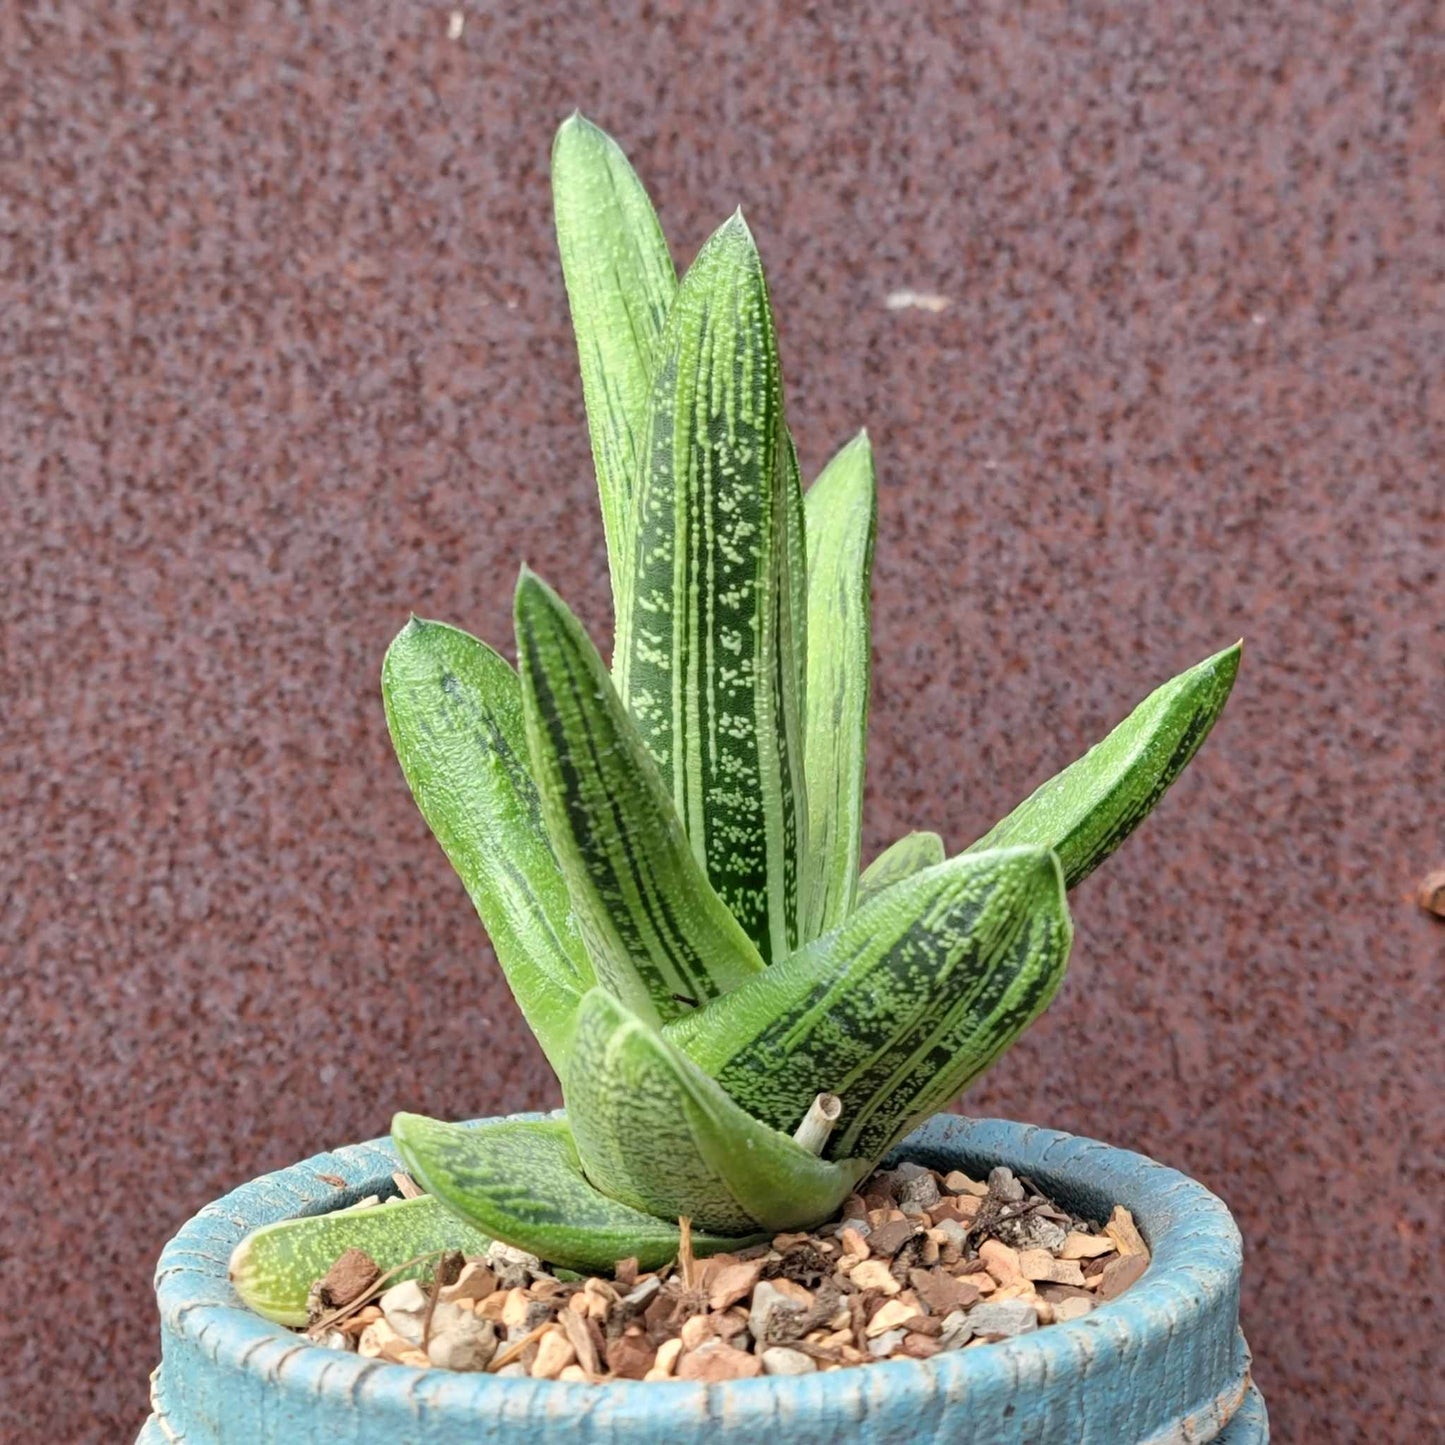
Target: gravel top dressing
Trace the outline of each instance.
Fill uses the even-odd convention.
[[[701,1259],[693,1256],[687,1227],[677,1260],[654,1272],[639,1272],[635,1260],[621,1260],[610,1277],[577,1277],[500,1243],[471,1258],[455,1252],[438,1256],[426,1277],[391,1284],[366,1253],[349,1249],[313,1287],[307,1336],[319,1345],[407,1365],[591,1383],[625,1380],[714,1382],[762,1375],[803,1374],[979,1346],[1080,1317],[1123,1292],[1146,1271],[1150,1255],[1128,1211],[1118,1206],[1103,1226],[1069,1215],[1001,1166],[984,1182],[907,1163],[872,1175],[829,1224]],[[405,1193],[416,1187],[399,1175]]]

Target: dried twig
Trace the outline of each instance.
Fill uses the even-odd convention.
[[[392,1179],[402,1198],[411,1199],[423,1196],[426,1192],[418,1186],[409,1174],[403,1171],[393,1172]]]
[[[678,1257],[684,1288],[688,1291],[696,1289],[696,1264],[692,1246],[692,1227],[690,1218],[685,1216],[678,1219],[679,1231],[680,1235]]]
[[[537,1342],[551,1327],[552,1321],[548,1320],[508,1346],[505,1350],[498,1354],[487,1367],[487,1373],[494,1373],[519,1359],[529,1345]]]

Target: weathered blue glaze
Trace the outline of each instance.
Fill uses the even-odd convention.
[[[1188,1178],[1147,1158],[1086,1139],[1008,1122],[937,1116],[904,1142],[897,1156],[977,1174],[1000,1162],[1027,1176],[1068,1209],[1099,1218],[1118,1202],[1130,1209],[1153,1252],[1150,1270],[1127,1294],[1078,1320],[985,1347],[804,1377],[758,1379],[718,1385],[622,1383],[597,1386],[496,1378],[386,1364],[316,1347],[246,1311],[227,1283],[231,1248],[249,1229],[278,1219],[340,1207],[371,1192],[388,1192],[397,1157],[385,1141],[348,1147],[252,1182],[200,1212],[165,1249],[155,1277],[162,1328],[162,1362],[153,1379],[153,1410],[139,1444],[236,1445],[472,1445],[476,1442],[567,1440],[570,1444],[787,1441],[791,1445],[833,1445],[850,1440],[903,1445],[1197,1445],[1255,1445],[1269,1438],[1263,1403],[1249,1381],[1248,1352],[1237,1326],[1242,1241],[1224,1203]]]

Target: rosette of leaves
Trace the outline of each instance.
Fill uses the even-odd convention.
[[[444,1243],[494,1238],[570,1269],[605,1270],[628,1255],[653,1268],[677,1252],[682,1218],[700,1254],[757,1234],[817,1225],[914,1125],[955,1098],[1047,1005],[1063,977],[1072,934],[1066,895],[1135,829],[1200,746],[1231,691],[1240,648],[1224,650],[1160,687],[1095,747],[954,857],[934,832],[909,833],[859,873],[870,662],[870,582],[876,511],[872,451],[863,433],[844,446],[805,493],[787,424],[770,299],[757,249],[740,212],[714,232],[680,282],[648,196],[615,142],[578,115],[561,126],[552,157],[555,212],[604,519],[617,625],[611,667],[555,591],[524,568],[515,594],[516,670],[488,645],[449,625],[413,619],[388,649],[381,680],[391,738],[415,800],[469,892],[520,1007],[563,1086],[563,1114],[461,1126],[403,1113],[393,1120],[394,1145],[426,1196],[357,1213],[274,1225],[244,1241],[232,1265],[241,1293],[274,1318],[304,1317],[304,1287],[350,1242],[392,1268]]]

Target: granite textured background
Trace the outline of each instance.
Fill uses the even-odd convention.
[[[1441,1295],[1441,968],[1445,931],[1406,901],[1414,880],[1444,858],[1445,582],[1441,582],[1445,335],[1445,42],[1428,1],[919,5],[465,5],[457,39],[448,4],[148,4],[0,6],[0,1014],[8,1166],[0,1182],[0,1435],[118,1441],[139,1424],[157,1340],[148,1277],[160,1245],[189,1213],[235,1183],[328,1145],[383,1133],[395,1107],[453,1115],[555,1104],[555,1087],[390,756],[376,684],[382,650],[411,608],[503,642],[520,558],[558,584],[601,639],[610,627],[602,541],[545,180],[551,128],[576,104],[622,137],[654,192],[680,261],[741,200],[760,238],[776,296],[793,421],[808,473],[866,421],[881,463],[868,848],[924,825],[961,847],[1170,674],[1243,633],[1247,659],[1226,719],[1154,819],[1077,896],[1073,973],[1053,1010],[968,1098],[969,1108],[1097,1134],[1187,1169],[1231,1202],[1249,1243],[1244,1318],[1280,1440],[1427,1440],[1445,1430],[1433,1313]],[[949,297],[942,312],[887,308],[902,288]]]

